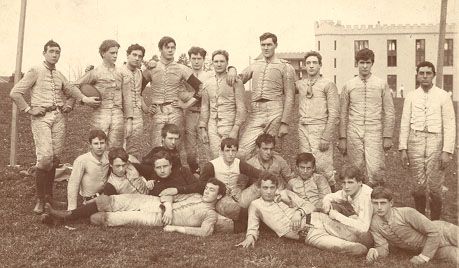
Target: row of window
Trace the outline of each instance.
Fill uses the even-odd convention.
[[[397,40],[387,40],[387,67],[397,67]],[[453,39],[445,39],[444,50],[444,66],[453,66]],[[415,55],[416,65],[421,62],[425,60],[425,39],[415,39]],[[369,48],[369,40],[354,40],[354,50],[355,54],[360,50],[364,48]],[[337,42],[338,41],[334,40],[334,50],[338,49],[337,48]],[[317,47],[320,52],[320,41],[318,41]],[[336,68],[336,59],[334,59],[334,68]],[[357,62],[355,62],[355,67],[357,67]]]
[[[452,91],[453,89],[453,75],[443,75],[443,89],[446,91]],[[387,83],[389,87],[390,88],[396,92],[398,91],[397,88],[397,75],[387,75]],[[419,87],[419,83],[417,79],[417,77],[415,74],[415,88],[417,88]]]

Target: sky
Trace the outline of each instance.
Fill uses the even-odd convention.
[[[260,52],[258,36],[265,32],[274,32],[278,37],[278,52],[295,52],[314,50],[314,22],[320,20],[338,20],[345,25],[380,24],[406,24],[439,23],[440,13],[440,0],[351,0],[323,0],[319,1],[297,0],[178,0],[174,1],[166,0],[28,0],[27,7],[22,68],[23,72],[42,61],[43,45],[50,39],[57,41],[62,47],[61,59],[58,64],[58,69],[71,79],[77,73],[89,64],[98,65],[101,61],[98,51],[99,44],[105,39],[117,39],[121,46],[117,64],[121,64],[125,59],[125,50],[130,44],[139,43],[146,48],[145,59],[159,53],[157,43],[161,37],[167,35],[173,37],[177,43],[176,60],[181,53],[186,53],[191,46],[200,46],[206,49],[209,54],[218,49],[224,49],[229,52],[231,65],[241,69],[248,65],[250,57],[255,58]],[[0,57],[3,61],[0,65],[0,75],[11,75],[15,70],[20,8],[20,0],[0,0]],[[449,0],[447,22],[457,22],[459,17],[459,0]]]

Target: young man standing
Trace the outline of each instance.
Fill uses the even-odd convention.
[[[414,189],[413,194],[416,209],[423,214],[425,214],[427,199],[427,193],[430,193],[430,215],[432,220],[439,220],[441,215],[442,207],[442,187],[444,180],[444,170],[451,160],[454,150],[456,135],[456,125],[455,114],[452,101],[448,93],[432,84],[435,76],[435,68],[433,64],[429,62],[420,62],[417,67],[417,78],[420,84],[419,88],[407,94],[404,104],[400,129],[400,142],[399,147],[403,167],[409,166],[416,180],[416,185]]]
[[[339,98],[336,86],[334,83],[322,77],[320,71],[322,64],[322,57],[318,52],[310,51],[304,56],[306,70],[308,75],[305,79],[300,80],[295,83],[299,93],[299,112],[300,116],[298,129],[300,148],[300,152],[306,152],[311,153],[315,156],[317,165],[317,172],[324,175],[327,179],[331,188],[335,189],[335,182],[333,166],[333,149],[334,137],[339,117],[338,113],[339,109]]]
[[[127,119],[125,123],[125,136],[126,150],[130,155],[134,156],[137,160],[141,160],[142,149],[143,127],[144,129],[143,120],[143,116],[142,105],[143,99],[141,95],[142,85],[142,73],[140,69],[145,52],[145,48],[137,44],[130,45],[127,50],[127,63],[121,67],[120,70],[122,77],[123,85],[122,83],[123,92],[129,92],[132,103],[128,108],[131,108],[132,120]]]
[[[53,186],[56,168],[59,164],[58,156],[60,155],[63,149],[65,134],[65,127],[66,123],[64,114],[70,112],[73,108],[74,98],[90,105],[98,105],[99,102],[93,97],[90,98],[85,96],[75,87],[71,86],[63,74],[56,69],[56,65],[60,57],[61,49],[58,43],[51,40],[44,45],[43,55],[45,60],[42,65],[34,67],[26,73],[24,77],[11,89],[10,96],[20,110],[31,115],[31,127],[33,135],[37,160],[36,181],[36,188],[37,202],[33,211],[38,214],[42,214],[45,201],[52,201],[53,193]],[[31,92],[31,105],[29,106],[24,98],[24,94],[30,90]]]
[[[322,208],[322,201],[325,195],[332,193],[328,182],[322,174],[315,173],[315,168],[316,164],[314,156],[310,153],[299,153],[296,159],[296,163],[297,171],[299,176],[290,180],[288,183],[287,188],[295,193],[300,197],[310,202],[317,208]]]
[[[228,137],[236,139],[238,138],[240,126],[245,121],[246,111],[244,103],[244,94],[245,90],[241,80],[236,80],[233,86],[229,86],[226,81],[228,75],[227,71],[229,56],[227,52],[223,50],[217,50],[212,53],[212,59],[215,72],[215,75],[204,81],[201,111],[201,117],[199,121],[199,126],[201,130],[201,135],[204,143],[208,142],[212,153],[212,159],[219,157],[220,146],[222,139]]]
[[[325,250],[330,250],[339,253],[343,253],[355,255],[362,255],[367,252],[367,248],[362,244],[345,240],[340,237],[339,229],[335,230],[329,226],[330,218],[325,214],[317,212],[311,212],[311,203],[299,197],[294,193],[289,194],[289,202],[287,203],[282,199],[277,202],[276,192],[279,186],[279,182],[276,176],[266,173],[257,183],[260,189],[261,197],[253,201],[250,205],[249,210],[247,234],[245,240],[237,245],[246,248],[250,246],[254,246],[259,237],[259,224],[262,221],[275,232],[278,236],[297,240],[304,239],[306,244]],[[328,233],[333,230],[333,234]]]
[[[433,258],[451,262],[457,265],[458,263],[459,252],[458,241],[459,227],[450,223],[442,221],[431,221],[414,209],[409,207],[393,207],[392,195],[390,190],[382,187],[377,187],[372,191],[371,198],[375,213],[372,220],[370,230],[375,242],[375,247],[369,249],[366,257],[369,262],[373,262],[382,257],[386,257],[389,253],[389,246],[392,246],[421,253],[411,258],[410,262],[416,265],[427,263]]]
[[[89,132],[89,141],[90,151],[77,157],[74,162],[72,167],[72,171],[68,181],[67,190],[68,210],[72,210],[77,207],[78,193],[82,196],[84,204],[96,197],[99,193],[103,191],[109,172],[109,166],[108,153],[106,150],[106,144],[107,136],[101,129],[94,129]]]
[[[252,78],[251,110],[243,133],[240,142],[240,150],[239,154],[241,159],[247,159],[251,157],[255,148],[255,141],[258,136],[263,133],[268,133],[274,136],[281,138],[287,134],[289,125],[291,121],[294,104],[295,87],[294,89],[295,75],[294,68],[286,61],[276,57],[275,52],[277,45],[277,36],[271,33],[264,33],[259,37],[261,50],[263,58],[255,61],[240,74],[243,84]]]
[[[107,134],[109,147],[122,147],[124,142],[125,118],[127,127],[128,137],[132,129],[132,108],[131,91],[129,87],[122,87],[123,83],[123,76],[120,69],[115,66],[120,45],[114,40],[104,40],[99,47],[99,53],[102,58],[102,64],[89,71],[82,77],[75,82],[76,85],[91,84],[100,92],[101,96],[100,105],[94,109],[92,116],[91,123],[92,128],[102,129]]]
[[[384,178],[385,165],[385,156],[384,151],[388,151],[392,146],[392,139],[395,120],[393,101],[387,83],[381,79],[374,76],[371,72],[372,67],[374,63],[374,54],[372,50],[365,48],[357,52],[355,59],[359,70],[359,75],[348,81],[344,86],[340,96],[340,120],[339,133],[340,137],[339,148],[343,155],[347,154],[349,158],[350,164],[360,169],[365,170],[368,177],[369,185],[373,186],[379,184],[383,184],[385,181],[378,181],[377,178]]]
[[[286,160],[282,158],[279,154],[274,151],[275,144],[275,137],[267,133],[263,133],[256,139],[255,143],[258,149],[257,154],[253,157],[247,161],[247,163],[258,169],[270,172],[282,179],[281,184],[281,188],[285,188],[290,179],[292,179],[293,175],[289,165]]]

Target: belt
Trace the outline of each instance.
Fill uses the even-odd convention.
[[[264,103],[272,100],[267,99],[263,98],[258,100],[257,100],[254,102]]]
[[[99,196],[99,194],[97,193],[93,195],[88,197],[83,197],[83,200],[86,202],[91,200]]]
[[[154,104],[154,105],[162,107],[169,105],[170,105],[174,102],[163,102],[165,103],[158,104]]]
[[[47,107],[43,107],[47,113],[48,112],[54,111],[56,110],[61,111],[63,107],[64,106],[59,106],[54,105]]]
[[[307,235],[311,227],[310,228],[311,222],[311,214],[307,214],[303,217],[305,217],[306,224],[305,226],[302,230],[298,231],[298,233],[300,237],[304,237],[304,239]]]
[[[198,110],[188,110],[189,112],[194,113],[199,113],[202,111]]]

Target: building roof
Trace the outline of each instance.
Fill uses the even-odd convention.
[[[276,56],[281,59],[288,60],[302,60],[306,54],[306,52],[276,52]],[[262,55],[261,53],[253,60],[257,60],[262,59]]]

